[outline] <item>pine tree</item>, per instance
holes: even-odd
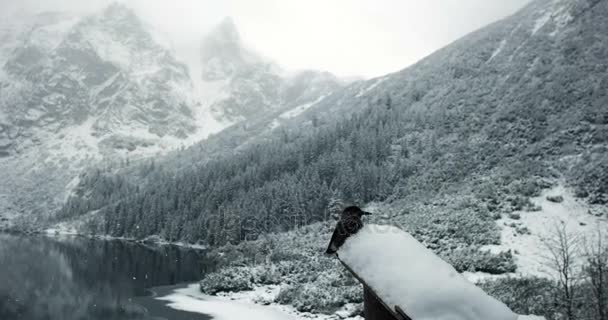
[[[329,218],[331,218],[335,220],[339,220],[343,209],[344,209],[344,203],[342,199],[341,192],[337,190],[334,190],[330,199],[327,207],[327,211]]]

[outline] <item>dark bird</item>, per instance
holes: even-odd
[[[362,220],[361,219],[363,215],[370,215],[371,213],[363,211],[359,207],[355,206],[349,206],[343,210],[340,220],[338,222],[334,231],[328,247],[326,251],[327,254],[331,254],[336,253],[338,249],[342,246],[347,238],[352,235],[359,231],[363,226]]]

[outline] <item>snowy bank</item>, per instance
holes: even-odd
[[[391,308],[398,306],[411,318],[417,320],[431,319],[436,320],[514,320],[519,318],[505,304],[489,296],[482,290],[467,280],[450,265],[437,256],[409,234],[393,226],[367,225],[356,234],[348,239],[338,252],[339,258],[370,286],[381,299]]]
[[[201,293],[197,284],[193,284],[183,289],[178,289],[173,293],[167,296],[158,298],[157,299],[169,302],[168,306],[175,309],[191,312],[202,313],[211,315],[214,319],[221,320],[248,319],[283,320],[295,319],[294,317],[274,308],[266,307],[243,301],[224,299],[220,297],[208,296]]]
[[[346,318],[341,312],[331,315],[303,313],[296,311],[293,307],[271,303],[279,292],[280,286],[272,285],[256,287],[253,291],[247,291],[228,293],[218,296],[212,296],[204,294],[201,292],[198,284],[192,284],[185,288],[175,290],[174,292],[166,296],[156,298],[168,302],[167,306],[179,310],[207,314],[218,320],[233,320],[237,319],[264,320],[284,320],[315,319],[320,320],[339,319],[364,320],[360,317]]]
[[[526,277],[527,276],[550,277],[554,272],[548,262],[546,240],[554,238],[558,227],[563,226],[569,235],[583,238],[592,239],[597,235],[598,229],[608,230],[608,218],[591,214],[595,210],[605,209],[601,206],[592,206],[574,197],[573,191],[560,184],[550,189],[546,189],[538,196],[530,199],[535,206],[539,207],[540,211],[529,212],[523,211],[516,211],[513,215],[502,218],[496,221],[501,228],[501,244],[484,246],[481,250],[488,250],[495,253],[511,250],[514,254],[517,265],[517,275]],[[552,200],[559,198],[559,203]],[[518,232],[523,230],[527,232]]]
[[[107,235],[93,235],[80,232],[75,228],[71,228],[62,226],[55,226],[57,227],[44,229],[41,234],[51,237],[81,237],[104,241],[121,241],[137,243],[142,245],[165,246],[173,246],[196,250],[204,250],[208,249],[207,246],[200,244],[196,244],[179,241],[180,242],[173,242],[167,241],[159,236],[149,236],[143,239],[139,239],[126,237],[118,237]]]

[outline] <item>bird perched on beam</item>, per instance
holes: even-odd
[[[346,239],[360,230],[364,226],[361,219],[363,215],[370,215],[371,213],[363,211],[359,207],[355,206],[349,206],[343,210],[340,220],[338,222],[334,231],[328,247],[326,251],[327,254],[332,254],[337,252],[339,248],[343,245]]]

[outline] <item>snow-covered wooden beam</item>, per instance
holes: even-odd
[[[488,295],[461,275],[449,264],[437,256],[405,231],[392,226],[366,225],[355,234],[349,236],[337,252],[338,257],[345,267],[365,286],[365,320],[393,319],[406,320],[523,320],[504,304]]]
[[[369,285],[352,270],[347,264],[340,260],[343,265],[364,287],[364,315],[365,319],[382,320],[413,320],[402,310],[396,305],[394,309],[384,303]]]

